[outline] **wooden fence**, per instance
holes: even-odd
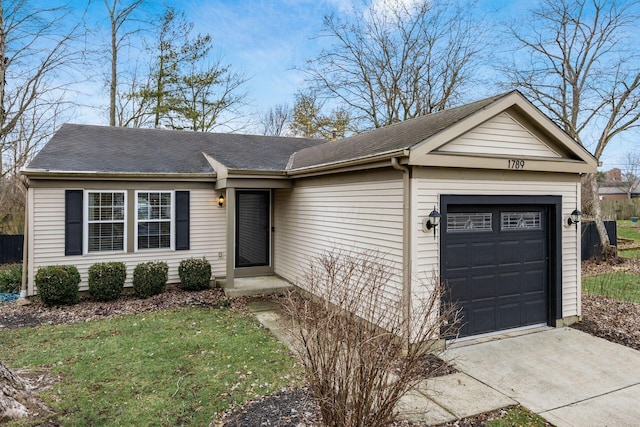
[[[617,220],[627,220],[632,217],[636,217],[640,216],[640,198],[632,198],[634,199],[614,200],[601,200],[601,205],[603,217],[604,219]]]
[[[23,258],[23,247],[24,235],[0,235],[0,264],[15,263],[22,262]]]

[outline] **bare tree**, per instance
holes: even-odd
[[[46,138],[65,106],[64,94],[66,85],[60,79],[61,75],[73,65],[78,57],[76,51],[72,50],[71,44],[77,27],[73,26],[69,31],[61,33],[58,24],[69,18],[69,11],[61,7],[42,8],[23,0],[5,1],[0,4],[0,58],[4,58],[0,63],[0,160],[0,177],[13,173],[33,154],[40,142]],[[2,167],[2,163],[9,163],[9,167]]]
[[[637,192],[640,181],[640,152],[636,151],[629,151],[624,154],[625,162],[622,171],[621,181],[618,184],[618,188],[624,191],[629,199],[633,196],[634,190]]]
[[[405,1],[384,0],[369,3],[365,10],[354,8],[351,14],[325,17],[323,31],[320,36],[332,40],[333,44],[307,63],[303,70],[307,73],[309,82],[319,95],[335,100],[344,106],[361,128],[379,127],[444,109],[458,102],[470,85],[484,47],[483,43],[486,27],[478,20],[472,4],[451,2],[444,0],[422,1]]]
[[[110,23],[110,47],[111,63],[109,85],[110,98],[109,113],[109,120],[110,126],[116,126],[117,107],[118,87],[118,55],[121,49],[130,36],[140,31],[139,26],[138,28],[123,32],[123,26],[131,17],[133,13],[143,2],[143,0],[136,0],[129,3],[125,3],[120,0],[103,0],[109,15]]]
[[[291,108],[286,104],[277,104],[259,117],[259,125],[261,126],[263,135],[280,136],[286,136],[290,131],[290,127],[293,113]]]
[[[507,69],[512,81],[523,93],[544,109],[568,134],[585,147],[590,148],[598,160],[609,143],[640,124],[640,57],[637,52],[637,1],[620,3],[608,0],[545,0],[532,11],[526,22],[519,22],[511,27],[511,32],[519,44],[518,51],[522,56],[522,63],[517,63]],[[590,174],[585,181],[592,206],[605,257],[615,254],[615,248],[611,247],[602,219],[596,174]]]
[[[413,300],[411,320],[401,315],[401,307],[388,296],[388,283],[394,271],[381,253],[332,251],[311,260],[303,279],[298,285],[314,295],[306,297],[293,293],[284,300],[284,311],[290,318],[290,330],[314,398],[319,406],[324,425],[335,427],[361,427],[391,425],[398,401],[421,381],[436,374],[446,365],[436,356],[443,348],[437,344],[438,337],[455,335],[458,324],[457,313],[454,307],[441,307],[440,301],[442,288],[438,281],[428,284],[430,292],[428,298]]]

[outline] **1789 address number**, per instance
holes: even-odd
[[[516,170],[524,169],[525,163],[525,161],[520,159],[509,159],[508,162],[508,168],[511,169],[518,169]]]

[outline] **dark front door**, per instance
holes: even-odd
[[[236,194],[236,222],[235,267],[269,266],[270,260],[270,191],[250,190],[252,191],[238,190]]]
[[[531,325],[547,323],[549,303],[549,242],[548,207],[541,205],[448,205],[445,217],[442,222],[442,275],[448,286],[445,302],[457,304],[463,317],[463,325],[459,336],[467,336]]]

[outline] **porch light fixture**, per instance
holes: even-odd
[[[222,208],[224,206],[225,200],[223,193],[219,194],[219,195],[217,199],[217,203],[220,208]]]
[[[441,218],[441,214],[437,211],[435,205],[433,209],[429,214],[427,219],[426,217],[426,222],[423,222],[424,227],[427,230],[433,229],[434,237],[435,240],[436,232],[436,228],[439,224]]]
[[[574,209],[567,220],[568,226],[575,225],[575,226],[577,230],[577,225],[580,221],[581,215],[582,217],[582,212],[577,209]]]

